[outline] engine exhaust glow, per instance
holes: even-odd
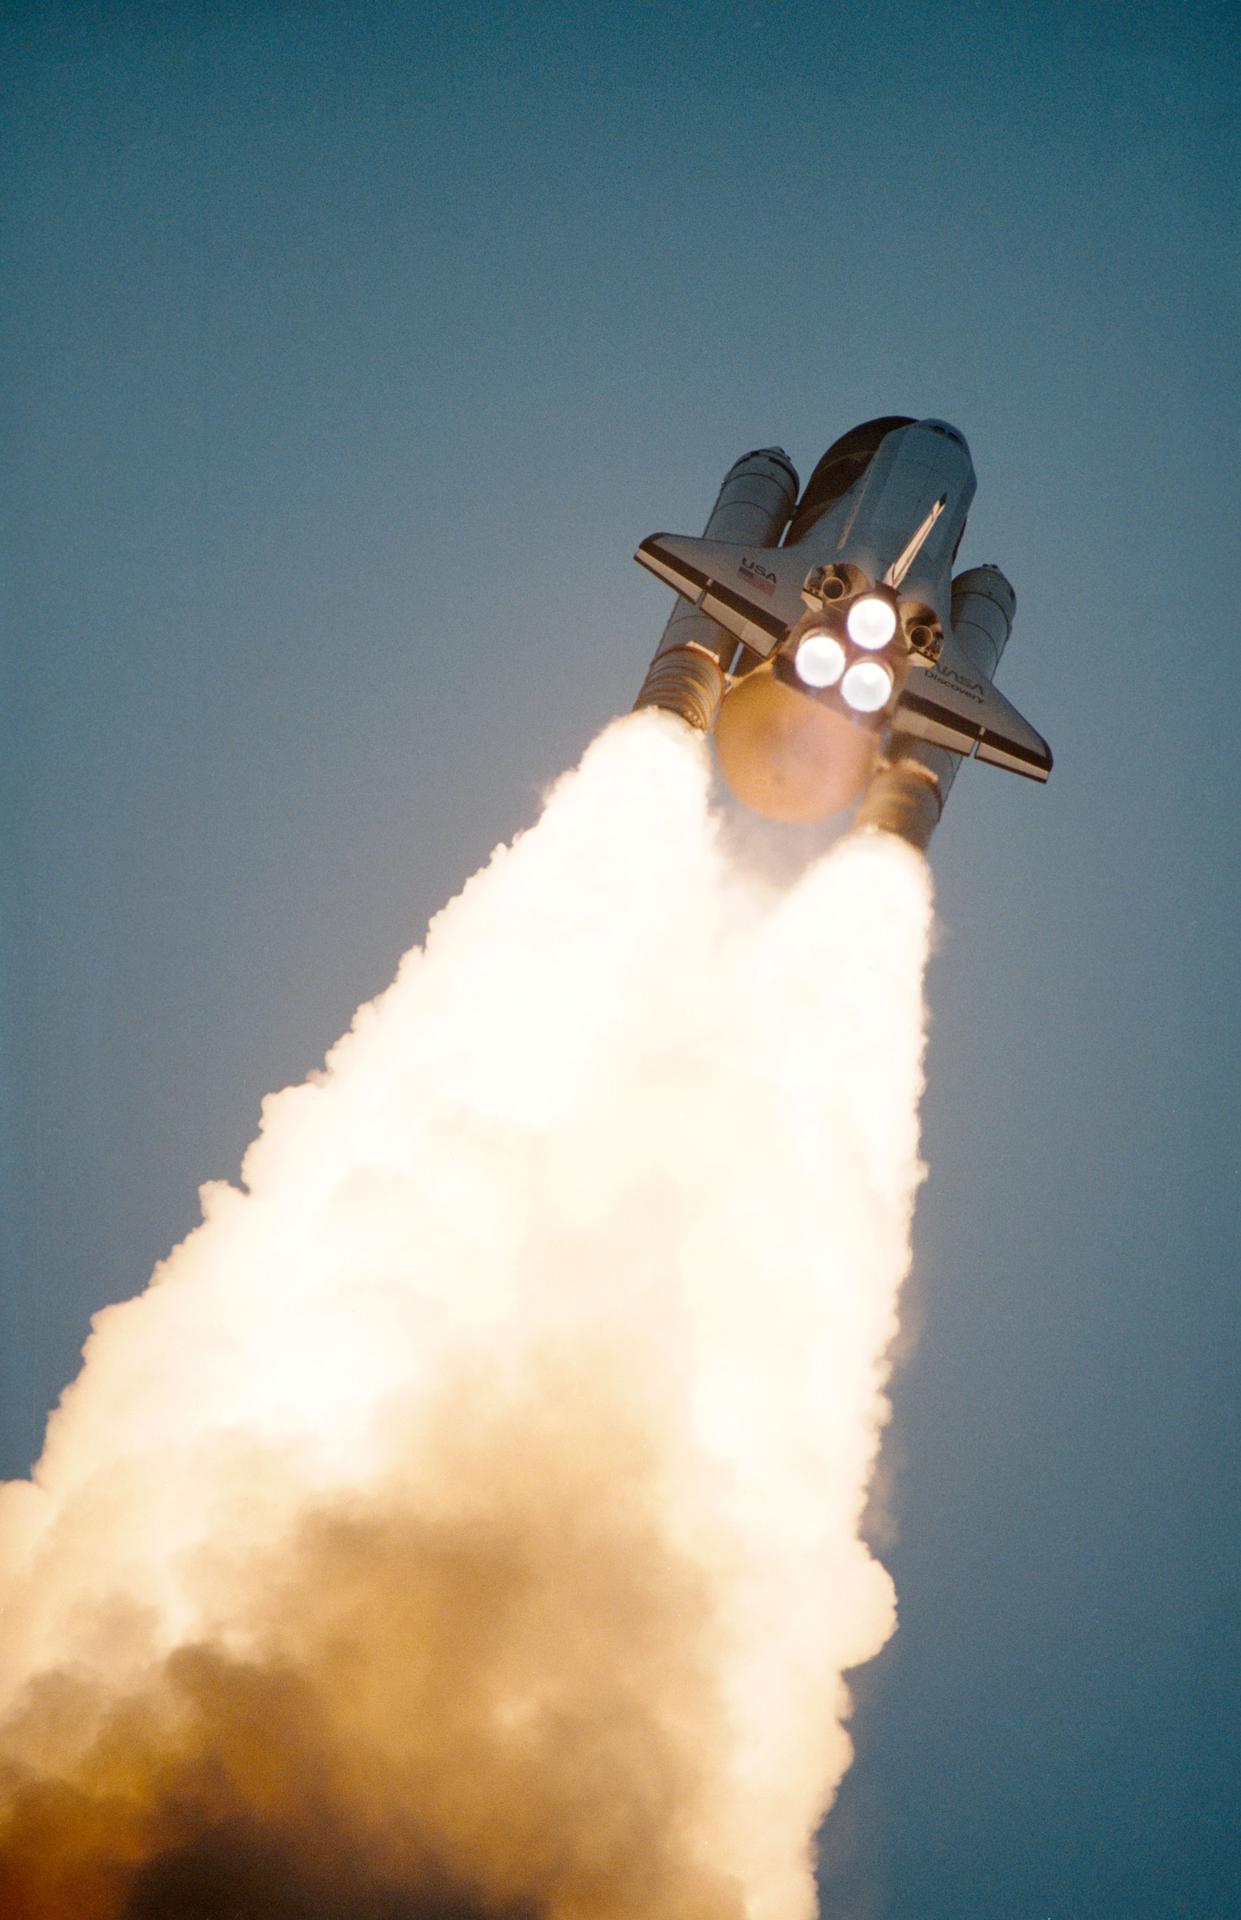
[[[870,650],[877,650],[885,647],[892,639],[897,629],[897,612],[891,602],[881,595],[867,594],[854,601],[845,619],[849,636],[857,646]]]
[[[845,649],[837,637],[823,629],[808,631],[796,649],[795,665],[799,676],[806,685],[816,689],[826,689],[836,684],[844,670],[846,659]]]
[[[870,658],[854,661],[845,674],[842,684],[842,693],[845,700],[855,711],[868,714],[880,711],[890,699],[894,684],[892,673],[884,663]]]
[[[810,1843],[850,1756],[844,1671],[875,1653],[894,1625],[892,1585],[858,1536],[885,1408],[884,1390],[916,1188],[928,886],[922,859],[888,835],[852,836],[782,888],[740,872],[719,843],[704,741],[649,710],[609,728],[549,798],[541,820],[470,882],[308,1083],[270,1098],[238,1184],[203,1189],[203,1221],[137,1298],[98,1314],[81,1374],[52,1419],[36,1476],[0,1493],[0,1910],[7,1920],[296,1920],[330,1911],[432,1920],[808,1920],[816,1907]]]

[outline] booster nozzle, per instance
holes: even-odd
[[[634,706],[634,712],[652,706],[673,713],[694,729],[706,733],[711,732],[725,689],[725,673],[714,655],[697,646],[683,645],[658,653],[652,661]]]
[[[924,853],[942,813],[943,793],[934,771],[911,758],[902,758],[880,767],[865,793],[854,822],[855,830],[873,828],[902,838]]]

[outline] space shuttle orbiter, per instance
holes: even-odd
[[[828,448],[799,499],[797,475],[781,448],[744,455],[728,473],[702,539],[657,533],[641,542],[635,557],[680,595],[636,704],[666,708],[714,737],[721,772],[739,798],[760,813],[783,820],[823,819],[862,795],[857,823],[886,827],[925,847],[962,758],[970,756],[1044,782],[1053,766],[1048,744],[992,684],[1016,609],[1014,591],[996,567],[952,573],[976,483],[968,447],[958,430],[939,420],[884,416],[856,428]]]

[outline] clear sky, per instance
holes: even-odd
[[[827,1831],[826,1891],[847,1920],[1214,1920],[1238,1912],[1238,1123],[1237,656],[1241,37],[1229,5],[814,4],[94,5],[8,5],[3,11],[6,502],[4,513],[4,1263],[0,1313],[0,1471],[24,1473],[97,1305],[132,1294],[195,1218],[200,1180],[234,1176],[265,1091],[302,1077],[491,845],[531,819],[543,786],[635,692],[669,603],[629,556],[653,528],[697,531],[735,455],[780,441],[806,474],[830,438],[874,413],[939,414],[966,432],[981,482],[961,560],[1001,564],[1019,595],[1002,685],[1057,751],[1048,789],[967,767],[933,848],[940,916],[913,1308],[921,1336],[898,1381],[890,1460],[901,1633],[859,1684],[858,1761]]]

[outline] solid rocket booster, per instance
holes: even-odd
[[[898,730],[860,805],[855,823],[896,833],[924,851],[941,816],[961,761],[960,754]],[[1011,632],[1016,604],[1015,591],[998,567],[983,565],[964,572],[952,582],[951,628],[963,651],[987,683],[991,684]]]
[[[727,685],[726,675],[738,651],[738,640],[688,600],[678,597],[635,704],[635,711],[652,705],[675,713],[698,731],[711,732]],[[767,548],[776,546],[791,517],[801,487],[796,470],[782,448],[755,449],[735,462],[727,473],[704,530],[704,537],[744,548]]]

